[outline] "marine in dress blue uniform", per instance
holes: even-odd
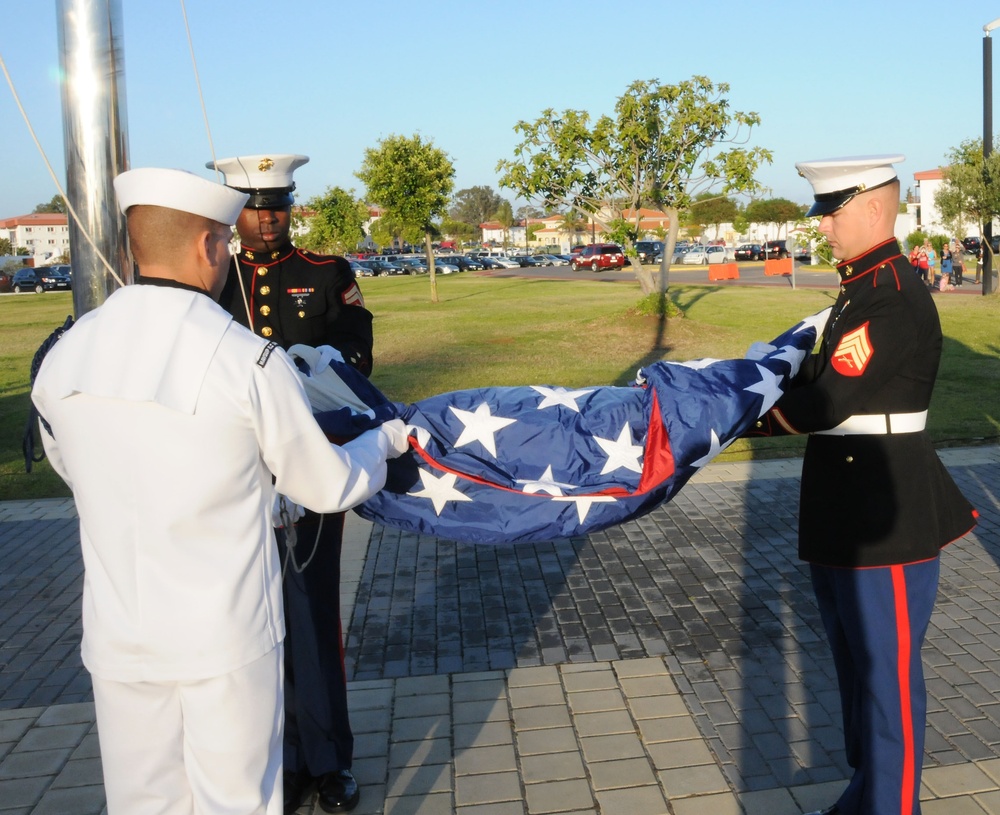
[[[938,459],[924,426],[941,355],[942,331],[931,295],[901,253],[892,231],[900,193],[894,166],[903,156],[873,156],[798,163],[796,168],[814,186],[815,202],[808,214],[821,217],[820,227],[839,261],[840,291],[824,330],[819,351],[806,360],[791,387],[757,425],[757,435],[810,433],[803,462],[800,500],[799,555],[810,564],[814,590],[832,651],[839,682],[847,759],[854,772],[845,792],[824,815],[918,815],[926,699],[920,652],[937,592],[940,549],[974,527],[976,514]]]
[[[286,349],[294,345],[333,346],[351,364],[368,376],[372,367],[372,319],[348,262],[342,257],[320,255],[294,247],[288,236],[295,169],[308,161],[307,156],[274,154],[236,157],[207,163],[224,174],[226,184],[251,195],[237,224],[242,246],[234,259],[220,302],[241,324]],[[295,526],[295,546],[286,545],[287,537],[279,534],[279,549],[286,564],[283,591],[286,619],[284,772],[285,812],[292,813],[318,790],[320,807],[329,812],[348,811],[358,804],[360,792],[351,772],[354,740],[349,721],[340,606],[340,567],[344,514],[317,515],[309,511]]]

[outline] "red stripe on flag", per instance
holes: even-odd
[[[635,494],[640,495],[655,489],[672,476],[675,470],[675,463],[668,434],[663,424],[658,397],[655,389],[652,395],[649,424],[643,459],[643,470],[639,484]]]

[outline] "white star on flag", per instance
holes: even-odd
[[[796,329],[794,333],[798,334],[810,327],[815,329],[817,340],[822,334],[834,307],[831,306],[819,312],[804,319]]]
[[[744,390],[762,395],[763,401],[758,417],[763,416],[775,403],[782,394],[780,383],[783,376],[773,373],[759,364],[756,364],[757,369],[761,376],[761,380],[753,385],[747,386]]]
[[[492,416],[489,405],[483,402],[473,411],[468,411],[453,407],[449,407],[453,414],[464,424],[464,429],[455,443],[456,448],[470,444],[475,441],[479,442],[496,458],[495,432],[513,423],[517,420]]]
[[[445,473],[439,478],[429,471],[420,468],[419,473],[422,485],[422,489],[408,493],[413,496],[427,498],[432,501],[436,513],[439,517],[448,501],[468,502],[473,500],[455,488],[457,475],[453,473]]]
[[[604,439],[594,436],[594,440],[609,457],[601,472],[601,475],[613,472],[618,469],[626,469],[638,473],[642,473],[642,468],[640,460],[643,450],[642,446],[633,444],[631,438],[631,431],[627,422],[623,427],[617,440]]]
[[[713,459],[723,450],[735,441],[735,437],[725,444],[721,444],[718,436],[714,428],[711,432],[710,444],[710,448],[706,455],[696,460],[692,461],[690,466],[700,468],[706,465]]]
[[[605,503],[614,502],[616,499],[610,496],[570,496],[566,497],[556,497],[551,500],[557,501],[572,502],[576,507],[580,524],[584,522],[592,505],[596,503]]]
[[[552,496],[563,496],[563,488],[570,488],[576,485],[563,483],[555,481],[551,465],[549,465],[539,479],[535,480],[529,480],[517,479],[516,483],[523,485],[522,492],[530,494],[535,494],[540,492],[544,492]]]
[[[544,397],[537,407],[539,410],[560,405],[564,406],[575,412],[579,413],[578,399],[592,392],[593,389],[571,390],[559,387],[553,388],[542,386],[532,386],[533,389]]]

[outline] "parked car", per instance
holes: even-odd
[[[711,244],[706,247],[706,253],[707,263],[712,264],[725,263],[731,259],[730,251],[724,245],[718,244]]]
[[[545,265],[539,261],[532,255],[518,255],[513,258],[519,263],[521,267],[536,267]]]
[[[532,256],[537,266],[551,266],[556,265],[551,255],[543,254],[537,254]]]
[[[8,292],[12,291],[11,281],[12,277],[11,273],[0,271],[0,293]]]
[[[40,267],[36,268],[23,268],[16,271],[11,281],[11,288],[16,292],[33,291],[37,293],[56,290],[70,290],[72,286],[71,276],[66,272],[56,267]]]
[[[761,245],[757,243],[749,243],[741,245],[735,249],[735,259],[738,261],[757,261],[763,258],[763,249]]]
[[[685,265],[700,265],[708,263],[707,247],[700,245],[694,245],[683,254],[680,262]]]
[[[399,265],[382,260],[372,259],[358,262],[362,265],[372,270],[375,276],[401,275],[405,273]]]
[[[691,246],[689,245],[682,245],[678,244],[675,248],[674,253],[671,260],[671,264],[680,264],[684,262],[684,258],[690,250]]]
[[[789,254],[785,240],[774,240],[763,243],[764,255],[765,259],[781,259],[789,257]]]
[[[516,269],[521,267],[520,262],[516,259],[509,257],[499,257],[491,259],[497,264],[494,268]]]
[[[965,253],[969,255],[978,255],[981,245],[981,239],[976,236],[970,236],[963,239],[962,243]]]
[[[463,255],[458,255],[453,258],[454,262],[458,265],[461,271],[475,271],[482,270],[484,267],[480,259],[470,257]]]
[[[355,260],[349,260],[349,264],[356,277],[369,277],[375,274],[374,270],[362,264],[362,262]]]
[[[638,258],[641,264],[650,264],[654,262],[654,258],[658,255],[662,255],[664,248],[664,241],[638,241],[635,246]]]
[[[575,272],[584,266],[596,272],[602,269],[622,269],[626,262],[624,253],[621,247],[616,244],[593,244],[586,247],[575,256],[571,264]]]
[[[451,274],[457,274],[461,271],[458,265],[436,258],[435,259],[434,263],[435,267],[435,273],[444,275]]]
[[[396,263],[401,266],[405,274],[423,274],[428,272],[428,268],[424,259],[419,257],[409,257],[405,258],[400,258]]]

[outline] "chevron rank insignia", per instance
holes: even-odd
[[[873,353],[873,348],[869,339],[868,326],[868,322],[843,336],[832,356],[832,366],[840,374],[853,377],[862,375]]]

